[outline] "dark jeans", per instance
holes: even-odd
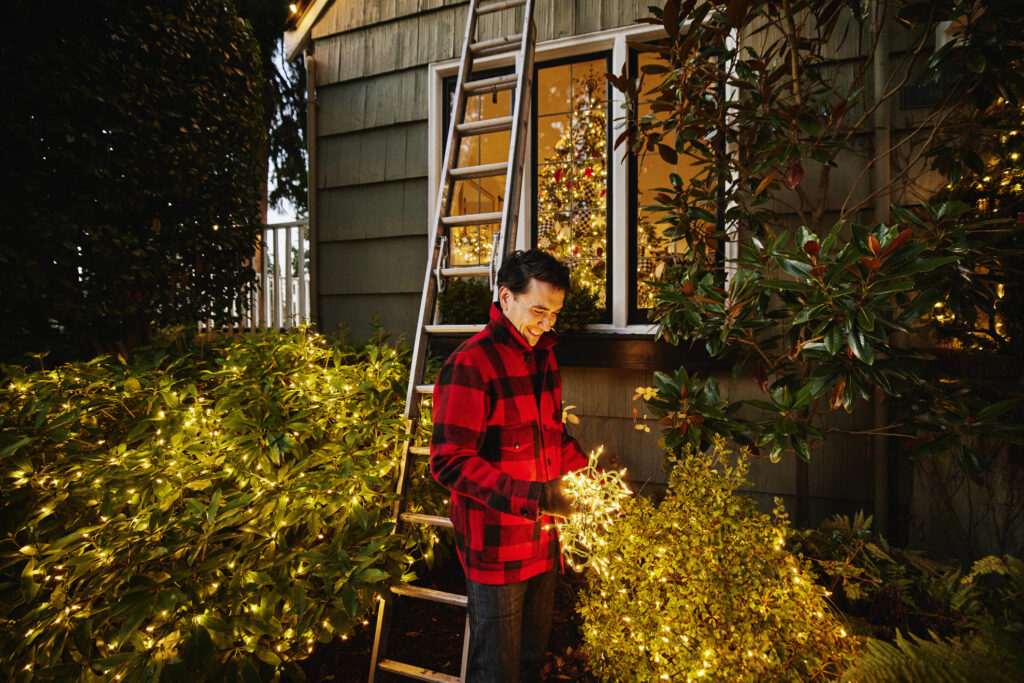
[[[511,683],[538,681],[550,632],[556,573],[554,569],[527,580],[507,585],[489,585],[467,580],[468,611],[470,624],[469,658],[467,676],[468,683]]]

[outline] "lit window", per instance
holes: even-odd
[[[570,267],[575,284],[598,295],[599,306],[606,307],[609,281],[608,262],[608,193],[609,111],[608,85],[604,75],[610,69],[607,56],[541,65],[537,71],[535,138],[534,148],[536,200],[535,207],[536,246],[555,255]]]
[[[635,180],[635,189],[631,188],[630,195],[633,202],[631,221],[631,322],[645,322],[647,317],[646,311],[654,304],[653,288],[646,282],[657,278],[663,270],[683,256],[687,250],[686,242],[674,239],[675,232],[671,217],[666,212],[644,210],[657,205],[656,197],[661,193],[672,194],[670,174],[678,174],[684,184],[690,181],[698,170],[686,154],[680,154],[674,164],[666,161],[656,150],[637,155],[632,160],[632,175]],[[664,77],[661,73],[644,74],[642,70],[645,65],[665,64],[654,53],[633,53],[632,73],[643,78],[641,92],[646,93]],[[649,105],[641,104],[637,115],[642,118],[652,113]],[[674,135],[663,139],[663,143],[674,149],[676,141]]]
[[[489,176],[481,178],[456,181],[453,185],[450,215],[500,213],[504,206],[505,176]],[[500,219],[493,223],[467,226],[453,226],[449,232],[449,261],[451,265],[475,265],[489,263],[493,247],[493,237],[500,227]],[[506,162],[510,134],[507,130],[477,135],[464,136],[461,140],[456,168]],[[510,90],[490,94],[471,96],[466,101],[465,122],[505,117],[511,114]],[[476,78],[485,78],[508,73],[506,70],[478,74]],[[455,79],[449,79],[446,90],[450,99],[453,95]]]
[[[653,301],[652,288],[646,283],[685,254],[686,243],[673,239],[671,216],[641,209],[654,203],[660,188],[669,188],[673,172],[686,184],[696,173],[683,154],[671,165],[655,151],[639,157],[612,147],[623,118],[623,95],[610,87],[604,74],[621,71],[623,61],[629,63],[629,76],[638,77],[641,66],[653,64],[654,54],[630,50],[630,43],[657,38],[659,31],[625,27],[620,30],[537,44],[527,174],[516,247],[523,248],[534,246],[556,255],[570,266],[574,283],[596,293],[604,314],[593,331],[649,334],[648,314]],[[457,182],[452,189],[452,215],[499,213],[504,209],[504,176]],[[449,264],[487,264],[499,222],[450,229]],[[431,113],[434,135],[431,180],[436,181],[441,155],[448,126],[448,106],[452,101],[458,64],[455,60],[431,67],[440,89],[433,101],[438,107]],[[459,167],[504,162],[507,158],[508,132],[466,137],[460,147]],[[511,116],[511,99],[509,90],[468,98],[466,121]],[[495,61],[472,77],[478,80],[514,72],[513,65]],[[645,75],[645,91],[656,84],[660,74]],[[707,214],[721,220],[718,206],[707,206]]]

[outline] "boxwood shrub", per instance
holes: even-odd
[[[589,574],[589,588],[581,594],[579,609],[583,617],[584,640],[592,669],[604,680],[628,681],[689,680],[756,681],[806,681],[836,678],[852,646],[843,623],[830,610],[825,589],[818,585],[807,561],[789,551],[791,529],[781,508],[774,517],[758,512],[753,501],[736,493],[747,469],[743,459],[730,464],[728,451],[719,442],[709,455],[688,450],[674,464],[666,497],[657,505],[642,496],[633,499],[605,539],[604,556],[610,567],[609,571]]]
[[[393,348],[373,344],[357,350],[334,347],[318,334],[303,332],[206,339],[171,336],[131,358],[105,357],[34,372],[6,366],[0,396],[0,585],[0,677],[9,680],[147,680],[266,679],[302,675],[296,663],[317,643],[354,630],[388,586],[406,579],[412,553],[424,538],[391,534],[390,507],[398,447],[405,431],[402,415],[407,356]]]

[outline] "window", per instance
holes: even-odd
[[[502,212],[504,204],[505,180],[503,176],[490,176],[482,178],[455,181],[452,190],[451,215],[461,215]],[[476,265],[489,263],[492,251],[494,235],[500,228],[500,219],[491,224],[452,227],[449,232],[449,264],[454,265]],[[461,139],[457,167],[506,162],[510,134],[507,130],[474,136],[467,136]],[[491,94],[471,96],[466,101],[465,122],[511,116],[512,99],[508,90]],[[444,90],[447,103],[453,102],[456,77],[446,78]],[[500,69],[477,74],[476,78],[488,78],[509,73],[510,69]],[[450,106],[444,118],[445,137],[449,126]]]
[[[592,331],[649,335],[648,311],[652,300],[650,287],[645,284],[662,262],[667,265],[681,255],[682,243],[671,241],[661,217],[641,209],[652,202],[658,188],[668,187],[670,172],[686,178],[694,173],[683,157],[671,166],[655,153],[633,158],[624,148],[612,149],[622,115],[623,96],[606,82],[605,73],[620,70],[625,63],[634,77],[651,54],[631,51],[627,41],[646,41],[658,35],[653,27],[631,27],[538,44],[527,167],[531,171],[525,181],[516,248],[536,247],[553,252],[572,266],[574,282],[596,292],[606,315]],[[431,66],[430,202],[434,202],[447,119],[441,103],[449,103],[458,65],[454,61]],[[453,213],[498,212],[503,207],[503,183],[495,179],[457,183],[453,191]],[[450,263],[486,263],[489,258],[496,224],[453,230]],[[463,165],[503,161],[507,150],[508,133],[464,140],[460,153]],[[469,99],[467,118],[487,118],[511,114],[508,91]],[[492,75],[511,72],[512,65],[493,61],[480,63]]]
[[[533,150],[534,168],[534,245],[555,255],[570,267],[574,284],[597,295],[599,305],[607,310],[609,284],[608,183],[609,137],[610,133],[608,85],[604,75],[610,68],[609,55],[540,64],[537,69],[534,102]]]
[[[656,152],[630,156],[630,245],[629,318],[631,323],[647,322],[648,310],[653,306],[653,288],[645,282],[656,278],[656,272],[669,265],[685,254],[686,242],[674,241],[664,213],[648,211],[643,208],[655,205],[656,194],[670,187],[669,175],[673,173],[678,174],[685,181],[695,175],[696,170],[685,155],[680,155],[676,163],[670,164]],[[653,53],[630,51],[630,75],[643,77],[641,92],[647,92],[659,76],[643,76],[642,66],[659,62]],[[641,117],[651,114],[650,105],[641,105],[637,115]],[[675,136],[663,140],[665,144],[675,147]]]

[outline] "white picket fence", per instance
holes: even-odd
[[[289,329],[310,323],[310,291],[307,258],[309,251],[308,232],[308,219],[290,222],[267,224],[264,229],[260,252],[256,260],[259,270],[256,274],[256,285],[243,311],[234,308],[232,313],[238,320],[235,329],[242,331]],[[199,323],[200,331],[208,331],[217,328],[213,320]]]

